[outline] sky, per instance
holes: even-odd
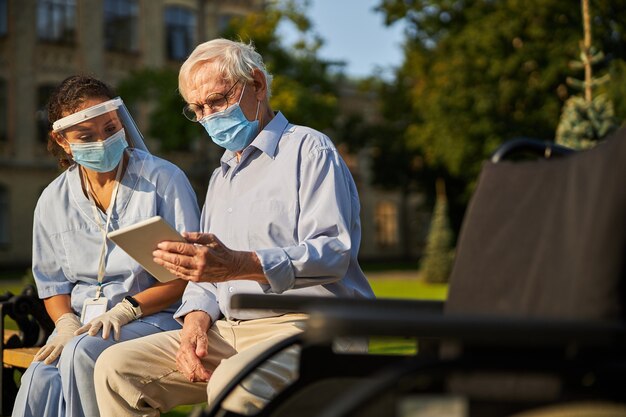
[[[401,66],[403,56],[402,51],[403,27],[399,22],[390,27],[384,26],[384,14],[373,11],[379,0],[311,0],[309,11],[309,18],[313,21],[314,29],[326,42],[319,52],[320,58],[346,61],[345,71],[348,75],[356,77],[364,77],[372,74],[378,67],[388,72],[389,68]],[[287,29],[285,35],[290,36]]]

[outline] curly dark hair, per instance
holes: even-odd
[[[58,87],[52,93],[47,104],[48,119],[50,126],[56,121],[64,117],[77,111],[85,101],[95,98],[102,98],[108,100],[116,97],[112,88],[103,82],[90,76],[80,75],[75,75],[69,77],[62,81]],[[68,167],[72,164],[71,158],[56,141],[52,134],[52,129],[48,135],[47,150],[56,157],[60,166],[64,169]]]

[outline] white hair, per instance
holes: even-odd
[[[251,82],[253,81],[252,70],[256,68],[264,74],[267,86],[267,98],[271,97],[271,88],[272,76],[267,70],[260,54],[257,52],[252,44],[246,44],[225,39],[220,38],[208,41],[198,45],[183,64],[180,69],[178,80],[180,93],[186,101],[190,85],[196,74],[204,65],[210,62],[217,62],[219,71],[227,81],[235,82],[242,79]]]

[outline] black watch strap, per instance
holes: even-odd
[[[135,320],[143,315],[143,313],[138,302],[134,297],[130,296],[126,296],[123,300],[129,303],[135,314]]]
[[[137,300],[133,297],[129,295],[124,298],[125,299],[135,308],[137,308],[140,306]]]

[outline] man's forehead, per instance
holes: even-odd
[[[225,76],[223,73],[219,72],[216,64],[209,62],[199,67],[193,74],[189,83],[189,86],[192,92],[197,93],[204,93],[206,94],[210,92],[218,91],[228,84]]]

